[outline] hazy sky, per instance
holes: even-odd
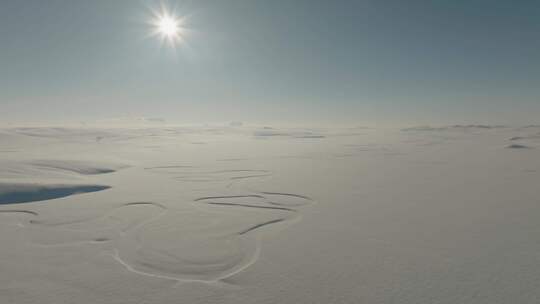
[[[239,120],[249,122],[329,122],[364,124],[381,123],[416,124],[439,123],[533,123],[540,121],[540,1],[463,0],[441,1],[369,0],[227,0],[169,1],[186,19],[189,34],[175,52],[148,35],[149,7],[157,7],[158,2],[130,0],[0,0],[0,121],[32,121],[91,120],[127,116],[161,117],[174,122],[215,122]]]

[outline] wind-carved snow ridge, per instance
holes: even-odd
[[[488,130],[508,128],[503,125],[486,125],[472,124],[470,125],[462,125],[440,126],[436,127],[430,126],[421,126],[411,127],[400,129],[405,132],[412,131],[425,131],[429,132],[434,131],[473,131]]]
[[[128,167],[127,165],[113,163],[89,161],[75,160],[49,159],[42,159],[38,160],[10,161],[0,160],[0,178],[9,179],[32,179],[39,178],[46,179],[55,178],[72,180],[79,179],[84,176],[97,175],[113,173]]]
[[[110,188],[109,186],[97,185],[48,185],[32,184],[10,183],[0,183],[0,205],[26,203],[56,199],[78,194],[102,191]]]
[[[252,133],[255,138],[277,138],[284,137],[282,138],[303,139],[321,139],[326,138],[325,134],[315,130],[295,129],[289,130],[283,129],[277,129],[269,127],[264,127],[264,128],[256,130]]]
[[[93,184],[81,182],[76,184],[71,181],[80,179],[85,176],[106,174],[115,172],[126,167],[122,165],[83,161],[63,160],[32,160],[30,161],[0,161],[0,196],[0,205],[5,204],[17,204],[43,201],[67,197],[69,196],[102,191],[111,188],[109,185]],[[55,182],[51,182],[54,178]]]
[[[246,157],[233,157],[234,162],[221,161],[218,157],[213,164],[197,165],[195,161],[184,164],[151,164],[139,160],[136,165],[94,160],[91,154],[80,156],[66,151],[66,153],[40,153],[41,157],[24,157],[0,161],[0,226],[16,228],[32,251],[47,250],[76,250],[82,253],[97,250],[109,256],[125,270],[137,275],[183,282],[196,282],[215,283],[241,272],[256,262],[262,249],[263,235],[268,232],[278,232],[301,218],[302,208],[313,203],[311,198],[301,194],[267,191],[258,192],[245,189],[244,184],[254,183],[262,189],[266,180],[274,176],[274,172],[263,168],[253,168]],[[103,149],[104,139],[121,138],[125,141],[138,142],[145,137],[155,138],[150,134],[162,134],[162,130],[127,131],[130,136],[109,131],[60,128],[24,128],[11,130],[9,134],[26,140],[50,143],[52,148],[58,145],[86,145]],[[137,189],[125,185],[125,180],[131,173],[118,172],[129,167],[133,175],[145,181],[137,185],[147,189],[139,201],[130,193]],[[204,186],[206,196],[192,197],[188,200],[176,199],[185,191],[191,191]],[[164,200],[154,198],[162,191],[160,184],[168,184]],[[93,141],[93,136],[98,136],[101,140]],[[111,159],[107,155],[96,159]],[[308,133],[297,133],[302,137]]]
[[[154,173],[167,175],[176,180],[183,182],[203,183],[224,182],[228,182],[232,183],[238,181],[249,179],[258,179],[272,176],[271,172],[267,170],[255,169],[235,169],[213,170],[206,168],[202,168],[194,166],[180,165],[171,165],[167,166],[148,167],[144,169]]]
[[[16,216],[20,219],[16,223],[28,232],[28,240],[31,245],[38,248],[54,248],[92,246],[100,246],[108,250],[113,258],[127,270],[136,274],[185,282],[216,282],[240,272],[256,262],[261,250],[261,232],[278,224],[288,225],[300,218],[300,208],[314,202],[308,197],[296,194],[269,192],[261,192],[255,194],[201,197],[194,200],[195,204],[208,205],[208,209],[188,212],[178,211],[156,202],[135,202],[121,204],[100,215],[91,217],[84,216],[55,219],[45,218],[35,211],[20,209],[0,210],[0,216]]]
[[[253,194],[201,197],[193,201],[205,205],[209,208],[204,212],[185,214],[170,210],[167,214],[126,236],[114,256],[125,268],[135,273],[162,278],[174,279],[180,281],[192,281],[215,282],[229,277],[245,269],[255,263],[261,250],[261,242],[260,233],[274,225],[281,224],[287,225],[300,218],[300,207],[311,204],[313,200],[303,195],[267,192]],[[219,224],[208,220],[209,214],[219,212]],[[176,225],[183,221],[185,225]]]
[[[64,171],[68,171],[84,175],[92,175],[112,173],[127,167],[128,166],[117,164],[113,164],[93,162],[81,161],[57,160],[37,160],[29,162],[29,164],[44,169]]]

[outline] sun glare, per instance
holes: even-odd
[[[149,23],[153,26],[152,35],[160,38],[162,42],[165,42],[169,45],[173,47],[182,42],[183,36],[185,32],[185,28],[183,26],[183,19],[175,14],[175,12],[168,9],[162,6],[161,11],[154,11],[152,19]]]
[[[161,34],[169,38],[178,35],[179,30],[179,26],[178,21],[168,16],[164,16],[159,20],[158,24],[158,28]]]

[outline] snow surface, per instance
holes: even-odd
[[[249,126],[237,122],[228,126],[108,128],[0,128],[0,303],[407,303],[538,303],[540,299],[540,191],[540,126],[514,127],[476,125],[408,128],[400,130],[360,128],[311,129]]]

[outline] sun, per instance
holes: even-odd
[[[184,18],[177,15],[175,11],[169,9],[162,4],[161,10],[152,10],[152,17],[149,23],[152,27],[151,36],[159,37],[162,43],[166,42],[169,46],[174,47],[182,42],[186,31],[184,24]]]
[[[157,22],[157,28],[161,35],[162,35],[167,38],[172,38],[179,35],[180,29],[178,20],[170,16],[161,16]]]

